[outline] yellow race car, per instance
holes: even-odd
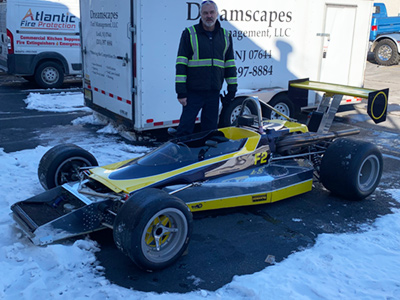
[[[164,268],[176,261],[188,246],[193,225],[192,214],[201,211],[270,203],[308,192],[312,189],[313,180],[319,180],[331,192],[352,200],[362,199],[374,192],[380,180],[382,172],[382,155],[375,145],[361,141],[346,139],[341,137],[357,134],[358,130],[353,129],[336,132],[326,132],[318,130],[327,126],[319,116],[320,126],[315,132],[310,132],[307,126],[296,122],[285,116],[284,120],[264,120],[261,115],[261,108],[257,98],[247,98],[242,106],[251,105],[257,108],[257,115],[239,115],[236,126],[198,133],[182,138],[175,138],[142,157],[99,167],[93,155],[76,145],[66,144],[55,146],[44,155],[39,164],[39,179],[46,192],[15,204],[11,207],[13,217],[35,245],[44,245],[68,238],[108,228],[112,229],[116,245],[142,269],[151,270]]]

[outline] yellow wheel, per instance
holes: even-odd
[[[185,203],[177,197],[172,196],[165,192],[157,189],[146,189],[133,194],[124,204],[118,213],[114,222],[114,239],[117,247],[127,255],[141,268],[147,270],[153,270],[165,268],[175,262],[187,248],[192,230],[192,215]]]

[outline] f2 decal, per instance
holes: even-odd
[[[262,164],[266,164],[268,162],[269,158],[269,153],[267,152],[262,152],[260,153],[256,153],[255,155],[254,164],[257,165]]]

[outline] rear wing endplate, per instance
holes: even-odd
[[[372,120],[377,124],[386,120],[389,89],[377,90],[363,88],[357,87],[313,81],[306,79],[289,81],[289,90],[288,95],[290,99],[295,102],[303,102],[308,100],[308,90],[324,92],[324,96],[319,105],[316,112],[319,114],[322,121],[319,127],[316,131],[321,132],[327,131],[327,127],[330,127],[343,96],[349,96],[361,98],[368,100],[368,107],[367,111]]]

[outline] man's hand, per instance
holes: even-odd
[[[233,99],[235,98],[235,92],[227,92],[229,93],[225,93],[222,95],[221,93],[220,98],[223,105],[228,105],[232,100]]]
[[[178,100],[182,106],[186,106],[187,104],[187,98],[178,98]]]

